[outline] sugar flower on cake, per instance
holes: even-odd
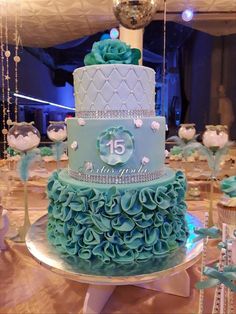
[[[78,142],[77,141],[73,141],[71,145],[71,147],[74,151],[77,150],[78,146]]]
[[[147,157],[145,155],[142,159],[141,163],[143,164],[141,165],[147,165],[150,161],[151,160]]]
[[[84,61],[85,65],[108,64],[133,64],[138,65],[138,62],[141,57],[141,53],[139,49],[135,48],[131,48],[130,46],[123,42],[117,39],[116,40],[112,39],[108,39],[93,43],[92,52],[86,55]]]
[[[78,118],[78,123],[80,126],[84,126],[86,123],[86,121],[82,118]]]
[[[141,128],[143,124],[143,121],[142,120],[138,118],[139,119],[134,119],[134,123],[136,127],[137,128]]]
[[[86,171],[90,171],[93,170],[93,163],[89,161],[86,161],[84,164],[84,168]]]
[[[151,129],[154,131],[158,131],[160,128],[160,123],[156,121],[153,121],[151,125]]]

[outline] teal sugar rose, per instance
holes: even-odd
[[[84,65],[109,64],[131,64],[138,65],[138,62],[141,57],[141,53],[139,49],[135,48],[131,48],[130,46],[123,42],[117,39],[116,40],[112,39],[102,40],[104,41],[94,42],[91,53],[87,54],[84,59]]]

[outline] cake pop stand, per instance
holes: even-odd
[[[186,297],[190,296],[190,279],[186,270],[194,264],[200,257],[203,247],[202,241],[194,242],[195,235],[194,228],[202,227],[202,223],[194,216],[187,214],[187,220],[190,232],[187,243],[182,247],[167,256],[156,257],[146,262],[142,262],[123,265],[113,263],[105,264],[98,260],[89,261],[85,261],[76,256],[70,256],[59,253],[48,241],[46,236],[47,220],[47,215],[40,218],[31,226],[26,237],[26,245],[32,255],[41,265],[54,272],[66,278],[82,283],[89,284],[84,303],[83,310],[83,314],[91,314],[100,313],[103,308],[112,294],[116,286],[127,285],[135,285],[144,288],[176,295]]]

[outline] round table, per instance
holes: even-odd
[[[89,285],[84,304],[83,312],[91,314],[100,312],[113,292],[116,286],[121,285],[136,285],[144,288],[168,293],[186,297],[190,296],[190,279],[186,269],[194,265],[201,255],[203,245],[202,241],[194,242],[196,236],[193,229],[202,227],[202,223],[193,215],[187,214],[186,217],[190,233],[186,244],[182,247],[166,256],[155,257],[147,262],[122,265],[115,263],[105,264],[97,260],[93,261],[83,261],[77,256],[70,256],[60,253],[48,242],[46,234],[47,220],[47,215],[40,218],[32,225],[26,237],[26,243],[27,247],[35,259],[42,265],[48,269],[66,278],[82,283],[87,283]]]

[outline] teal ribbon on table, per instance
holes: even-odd
[[[221,237],[221,230],[214,226],[210,228],[202,228],[196,229],[195,228],[194,233],[198,235],[194,240],[194,242],[196,242],[205,238],[217,239],[217,238]]]
[[[223,272],[218,271],[216,268],[209,267],[205,267],[203,274],[210,278],[204,281],[197,282],[195,286],[196,286],[197,289],[204,289],[213,287],[219,284],[223,284],[234,292],[236,292],[236,285],[232,282],[236,280],[236,265],[232,265],[228,266],[225,266]]]

